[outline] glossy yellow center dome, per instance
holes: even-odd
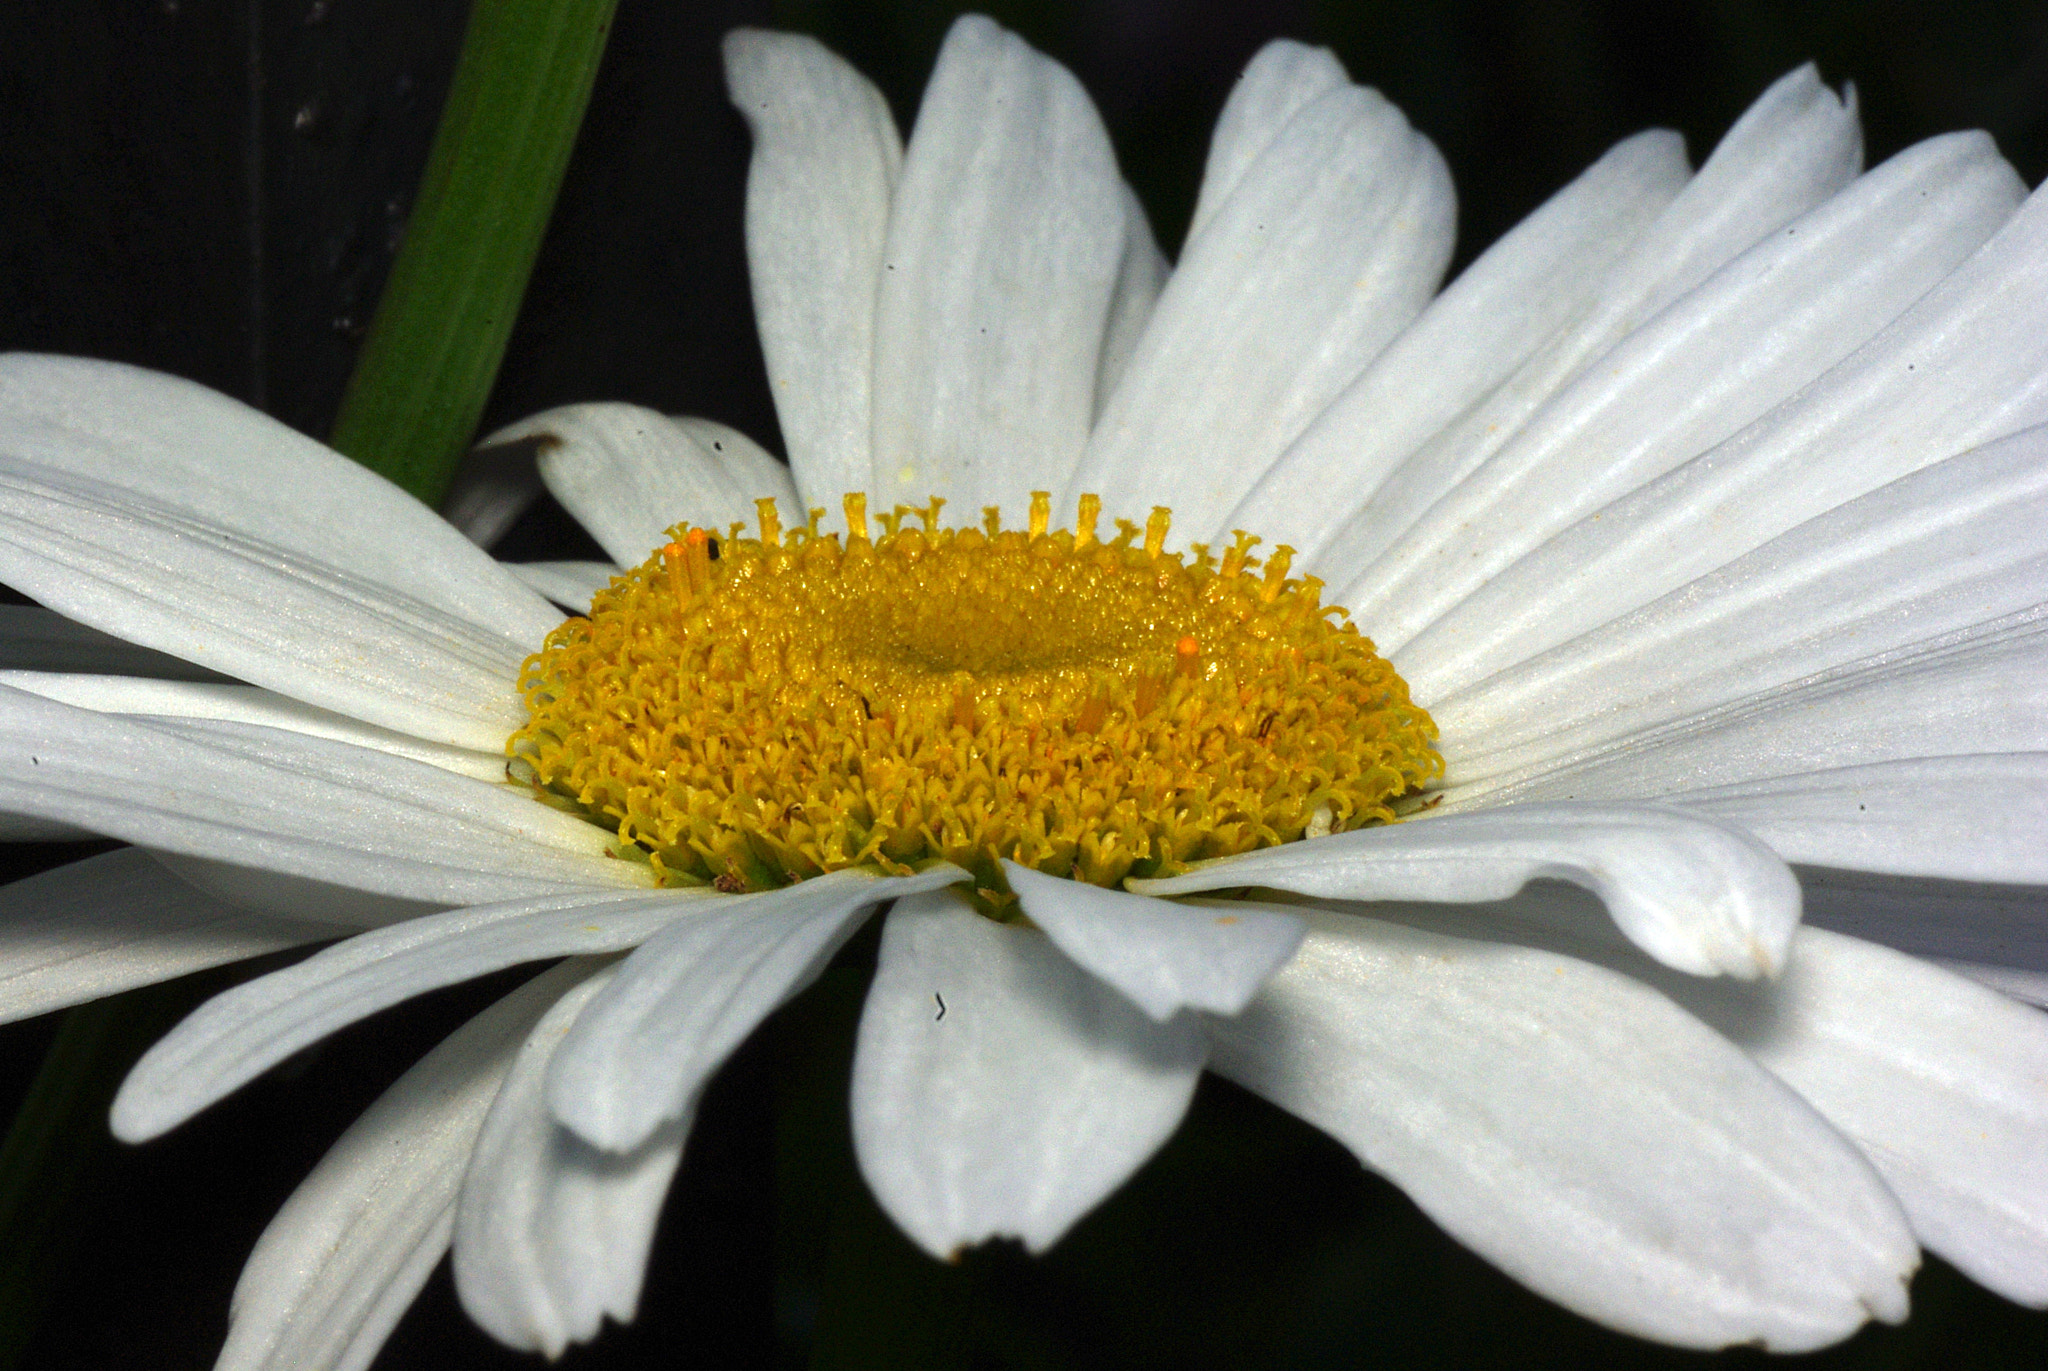
[[[1099,500],[1083,497],[1075,531],[1048,531],[1048,496],[1035,494],[1028,529],[1003,531],[993,508],[980,529],[941,527],[939,500],[920,512],[900,507],[871,538],[862,495],[846,496],[847,537],[819,532],[822,510],[785,536],[771,501],[761,501],[758,539],[678,525],[669,544],[596,596],[589,616],[568,619],[521,669],[530,722],[510,738],[511,773],[547,799],[616,831],[621,855],[649,861],[662,882],[761,890],[848,866],[900,873],[939,858],[960,864],[1000,904],[1000,858],[1097,884],[1176,872],[1191,862],[1394,819],[1396,802],[1442,772],[1434,723],[1339,609],[1319,605],[1315,578],[1289,579],[1286,547],[1259,565],[1244,534],[1218,559],[1198,544],[1191,557],[1165,551],[1167,510],[1105,542],[1095,536]]]

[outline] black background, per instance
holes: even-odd
[[[567,1366],[1680,1366],[1712,1361],[1608,1335],[1533,1298],[1436,1234],[1405,1200],[1312,1130],[1212,1080],[1180,1135],[1142,1175],[1042,1261],[994,1248],[951,1270],[927,1263],[893,1235],[849,1174],[843,1107],[847,1035],[872,953],[858,943],[819,987],[770,1023],[713,1086],[664,1220],[640,1322],[566,1358]],[[325,434],[404,221],[461,33],[465,6],[452,0],[71,0],[0,3],[0,346],[80,353],[156,366],[219,387],[314,435]],[[2048,10],[2034,3],[1640,2],[1127,3],[995,5],[996,16],[1072,67],[1099,102],[1124,165],[1170,251],[1190,213],[1210,125],[1244,60],[1275,35],[1331,44],[1358,79],[1381,87],[1447,155],[1461,193],[1461,264],[1618,138],[1653,123],[1682,129],[1697,159],[1767,81],[1806,58],[1860,89],[1872,163],[1915,139],[1956,127],[1988,127],[2031,186],[2048,170]],[[801,28],[821,36],[883,85],[904,128],[954,6],[866,0],[771,4],[626,0],[486,426],[569,400],[622,399],[719,418],[778,445],[748,304],[740,220],[747,137],[722,97],[716,42],[738,23]],[[28,1364],[52,1368],[207,1367],[219,1345],[236,1271],[269,1216],[345,1125],[429,1044],[517,978],[503,977],[391,1011],[282,1068],[165,1140],[118,1153],[69,1225],[74,1250]],[[1815,1364],[1860,1367],[2048,1366],[2048,1316],[2017,1310],[1933,1263],[1915,1285],[1916,1317],[1902,1330],[1870,1330]],[[442,1270],[377,1363],[380,1368],[532,1365],[469,1327]],[[515,558],[596,554],[558,509],[543,505],[500,548]],[[17,1097],[55,1026],[52,1017],[0,1030],[0,1109]],[[76,853],[40,848],[14,853],[16,874]]]

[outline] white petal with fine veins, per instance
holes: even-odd
[[[1536,800],[1575,799],[1589,801],[1647,798],[1870,764],[1930,757],[2048,751],[2048,606],[1822,673],[1686,719],[1450,790],[1446,807],[1473,808]]]
[[[556,605],[574,614],[588,614],[594,594],[608,586],[613,578],[620,574],[621,568],[610,562],[584,561],[551,561],[528,563],[507,563],[507,569],[524,583]]]
[[[1913,473],[1796,527],[1741,558],[1608,624],[1459,691],[1414,684],[1446,738],[1456,739],[1456,780],[1462,786],[1503,771],[1560,758],[1863,660],[1900,650],[2048,602],[2048,427],[2038,427]]]
[[[1042,935],[985,920],[946,891],[900,901],[887,919],[875,978],[860,1022],[853,1077],[853,1132],[860,1169],[883,1207],[918,1245],[942,1259],[993,1236],[1016,1236],[1033,1252],[1042,1251],[1132,1174],[1173,1131],[1186,1109],[1206,1053],[1200,1029],[1188,1015],[1158,1025],[1058,953]]]
[[[1118,387],[1148,323],[1171,268],[1159,247],[1144,207],[1127,184],[1120,187],[1125,210],[1125,241],[1105,325],[1094,390],[1092,417],[1098,419]]]
[[[400,1078],[336,1143],[274,1218],[252,1252],[235,1292],[229,1335],[215,1371],[360,1371],[367,1368],[449,1246],[456,1195],[486,1113],[532,1024],[590,968],[572,964],[544,974],[474,1018]]]
[[[254,913],[209,897],[172,874],[143,851],[130,848],[97,855],[0,887],[0,1021],[10,1022],[208,968],[331,937],[347,931],[328,925]]]
[[[1318,573],[1345,590],[1424,510],[1518,432],[1539,406],[1649,318],[1770,232],[1829,198],[1861,169],[1861,135],[1852,104],[1835,99],[1809,65],[1780,79],[1733,126],[1701,170],[1631,245],[1629,251],[1596,287],[1588,306],[1553,335],[1496,390],[1409,456],[1375,491],[1370,502],[1317,557]]]
[[[2025,187],[1985,135],[1974,133],[1932,139],[1906,150],[1815,209],[1763,239],[1634,332],[1544,406],[1518,433],[1406,529],[1344,602],[1386,652],[1395,652],[1444,611],[1557,531],[1727,438],[1829,368],[1889,323],[1992,236],[2025,197]],[[1409,664],[1421,650],[1401,657],[1410,682],[1442,679]]]
[[[1163,1023],[1184,1007],[1228,1014],[1238,1013],[1270,975],[1292,955],[1306,927],[1298,917],[1286,911],[1251,904],[1233,905],[1227,911],[1196,908],[1053,877],[1004,861],[1004,872],[1025,913],[1060,950],[1086,970],[1119,990],[1154,1020]]]
[[[224,992],[198,1008],[143,1056],[121,1087],[111,1111],[114,1132],[136,1142],[163,1133],[301,1048],[349,1024],[420,993],[525,962],[555,957],[607,953],[634,946],[705,897],[669,891],[581,895],[500,905],[473,906],[416,918],[356,936],[283,970]]]
[[[34,815],[156,848],[300,876],[401,898],[446,904],[647,883],[647,874],[608,857],[606,833],[567,814],[548,810],[509,786],[488,784],[401,757],[278,729],[207,720],[141,720],[86,711],[0,685],[0,809]]]
[[[1069,72],[982,16],[967,15],[953,23],[924,96],[892,208],[876,310],[873,476],[869,489],[882,509],[941,495],[969,514],[991,504],[1021,509],[1033,487],[1057,489],[1078,458],[1092,419],[1098,363],[1127,234],[1122,185],[1106,133],[1090,101]]]
[[[138,676],[162,679],[217,682],[226,679],[206,668],[122,640],[37,605],[0,605],[0,668],[53,673],[71,672]]]
[[[2048,214],[2048,194],[2037,191],[1994,238],[1891,325],[1818,380],[1732,438],[1557,534],[1447,612],[1406,647],[1403,658],[1439,680],[1476,680],[1604,623],[1733,560],[1787,530],[1921,468],[2048,420]]]
[[[503,637],[521,641],[546,633],[553,617],[540,601],[504,573],[491,558],[414,498],[356,463],[233,399],[183,379],[120,364],[29,354],[0,356],[0,456],[43,464],[117,486],[145,503],[172,507],[198,522],[283,548],[299,559],[331,567]]]
[[[1188,241],[1123,378],[1066,489],[1066,506],[1087,491],[1101,494],[1105,515],[1144,519],[1152,503],[1171,504],[1184,535],[1203,541],[1281,452],[1429,301],[1449,260],[1456,199],[1436,150],[1375,92],[1347,85],[1327,92],[1301,109],[1256,160],[1201,234]]]
[[[1330,51],[1283,39],[1269,42],[1250,60],[1234,85],[1213,131],[1195,208],[1186,237],[1191,240],[1204,229],[1244,178],[1247,171],[1275,140],[1297,112],[1323,95],[1350,84],[1346,70]]]
[[[600,1153],[554,1122],[545,1107],[544,1084],[551,1057],[589,1002],[612,978],[608,967],[565,994],[530,1033],[479,1132],[456,1209],[453,1268],[458,1295],[471,1318],[506,1345],[557,1357],[570,1342],[593,1338],[606,1315],[624,1324],[635,1314],[656,1220],[680,1156],[688,1119],[675,1120],[629,1155]]]
[[[753,523],[756,498],[774,497],[788,510],[797,503],[788,471],[722,426],[707,442],[682,421],[640,406],[620,403],[587,403],[546,411],[497,432],[491,442],[546,439],[539,456],[539,470],[550,491],[620,566],[636,566],[665,541],[666,529],[683,520],[721,530],[733,522]]]
[[[484,749],[498,745],[524,719],[512,684],[522,658],[537,647],[552,621],[522,642],[486,629],[341,569],[82,476],[0,457],[0,578],[71,618],[309,703],[430,740]],[[549,621],[555,613],[534,596]]]
[[[614,1153],[634,1149],[692,1108],[704,1083],[769,1013],[810,984],[878,901],[963,880],[960,869],[942,865],[911,877],[879,882],[852,874],[816,879],[746,900],[709,902],[647,939],[627,960],[617,977],[577,1023],[550,1067],[547,1098],[556,1118],[589,1142]]]
[[[223,721],[274,728],[350,744],[425,763],[481,781],[500,782],[506,777],[503,747],[487,752],[435,743],[377,727],[252,686],[229,683],[167,681],[137,677],[13,671],[0,671],[0,685],[98,713]]]
[[[1451,938],[1344,914],[1309,910],[1310,937],[1242,1017],[1212,1020],[1216,1070],[1336,1136],[1465,1244],[1537,1292],[1618,1330],[1703,1349],[1751,1341],[1786,1352],[1839,1340],[1870,1317],[1901,1320],[1917,1251],[1902,1214],[1866,1161],[1803,1103],[1715,1034],[1650,989],[1607,969],[1537,949]]]
[[[901,140],[882,95],[849,65],[809,37],[741,28],[726,36],[724,51],[730,95],[751,128],[755,146],[747,183],[747,249],[754,308],[777,413],[803,502],[831,507],[842,493],[870,489],[875,308],[891,201],[902,164]]]
[[[1890,949],[1809,927],[1800,931],[1784,977],[1769,987],[1743,991],[1665,983],[1667,990],[1799,1092],[1861,1147],[1898,1198],[1922,1242],[2001,1295],[2038,1307],[2048,1304],[2048,1171],[2039,1164],[2048,1139],[2048,1024],[2040,1012]]]
[[[1382,478],[1421,443],[1491,391],[1571,315],[1585,306],[1596,283],[1691,176],[1679,135],[1658,129],[1624,141],[1495,243],[1448,286],[1296,440],[1223,522],[1297,548],[1304,569],[1317,570],[1316,554],[1368,499]]]
[[[1532,803],[1511,808],[1424,818],[1265,849],[1204,864],[1186,875],[1127,883],[1142,895],[1175,895],[1222,888],[1264,886],[1331,899],[1473,902],[1503,899],[1538,877],[1566,880],[1598,893],[1614,922],[1633,942],[1667,965],[1698,975],[1726,974],[1745,979],[1776,972],[1799,915],[1799,887],[1784,863],[1759,842],[1738,830],[1664,808]]]

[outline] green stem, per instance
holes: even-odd
[[[437,503],[476,428],[497,371],[576,137],[612,21],[616,0],[475,0],[456,72],[408,226],[333,428],[333,445],[430,503]]]

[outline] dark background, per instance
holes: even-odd
[[[579,1366],[1680,1366],[1765,1359],[1673,1353],[1605,1333],[1537,1301],[1443,1238],[1400,1197],[1314,1131],[1213,1080],[1163,1155],[1043,1261],[998,1248],[943,1269],[909,1251],[851,1178],[843,1123],[846,1046],[872,952],[858,943],[820,986],[770,1023],[713,1086],[663,1223],[640,1322],[564,1359]],[[132,361],[200,379],[317,436],[327,429],[405,218],[460,37],[466,5],[427,0],[5,0],[0,5],[0,344]],[[1689,2],[1125,3],[991,5],[998,17],[1071,66],[1098,100],[1125,167],[1170,251],[1190,214],[1210,124],[1243,62],[1271,36],[1331,44],[1357,78],[1382,88],[1447,155],[1461,194],[1460,265],[1621,136],[1653,123],[1682,129],[1697,159],[1767,81],[1806,58],[1860,90],[1872,162],[1932,132],[1986,126],[2032,186],[2048,171],[2048,7],[1977,0],[1931,5],[1693,0]],[[954,5],[855,0],[691,4],[626,0],[486,426],[569,400],[620,399],[711,416],[778,443],[749,312],[740,227],[747,137],[722,97],[716,41],[737,23],[813,31],[880,82],[905,126]],[[517,977],[428,998],[342,1035],[152,1146],[121,1150],[65,1225],[74,1249],[27,1364],[49,1368],[207,1367],[217,1349],[236,1272],[269,1216],[354,1115],[425,1048]],[[1904,1330],[1870,1330],[1814,1365],[1872,1367],[2048,1367],[2048,1316],[2016,1309],[1931,1262]],[[532,1366],[473,1331],[455,1305],[444,1267],[377,1363],[380,1368]],[[10,1110],[54,1029],[54,1017],[0,1030],[0,1110]],[[543,505],[500,548],[522,557],[595,555],[558,509]],[[15,852],[11,875],[76,854],[41,848]]]

